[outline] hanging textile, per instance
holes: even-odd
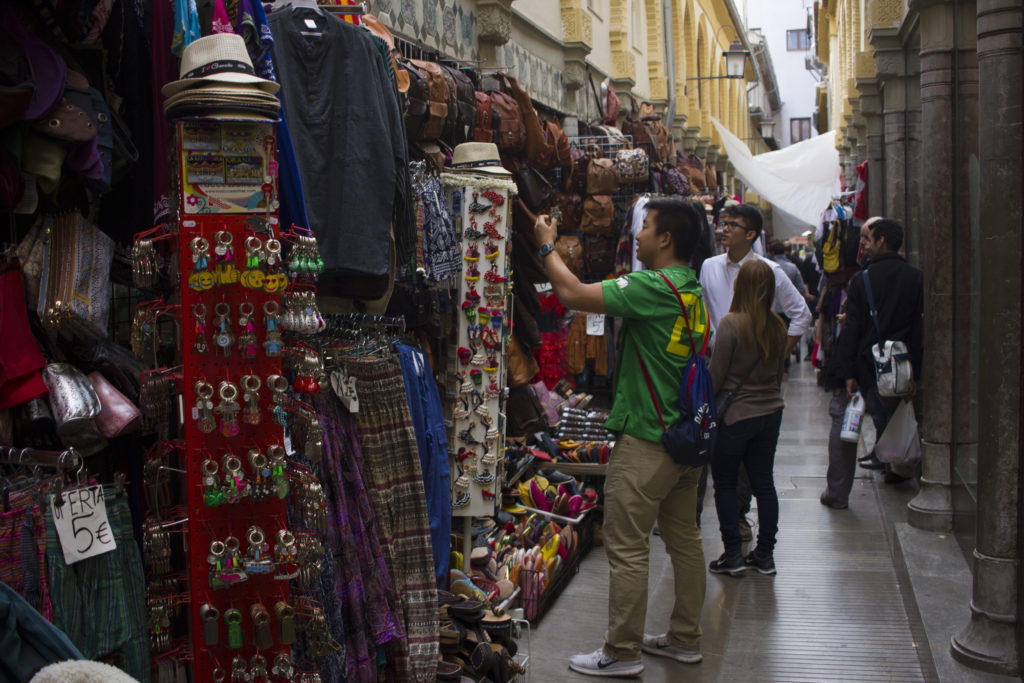
[[[341,358],[349,375],[357,378],[356,386],[360,407],[355,419],[363,458],[363,473],[375,515],[377,533],[396,592],[406,633],[406,641],[395,641],[389,652],[389,667],[393,667],[398,681],[435,681],[438,652],[439,622],[429,523],[417,448],[408,405],[395,397],[405,396],[403,375],[397,359]]]
[[[376,278],[374,286],[360,298],[376,298],[390,285],[392,221],[394,217],[399,260],[404,262],[415,245],[412,195],[408,180],[407,156],[402,117],[396,93],[389,80],[385,59],[369,32],[328,15],[300,8],[273,13],[267,18],[274,36],[273,61],[282,86],[281,95],[297,159],[310,226],[316,233],[326,267],[325,282],[343,278]],[[314,32],[306,25],[307,21],[317,24]]]
[[[65,564],[51,512],[46,512],[46,558],[51,581],[50,588],[53,607],[53,623],[65,633],[86,658],[96,660],[112,655],[114,664],[143,683],[148,683],[151,675],[150,644],[143,566],[138,546],[133,536],[132,518],[126,498],[105,490],[105,501],[110,530],[116,542],[116,550],[69,565]]]
[[[450,213],[446,209],[442,187],[437,177],[428,177],[418,183],[414,181],[414,191],[417,197],[418,211],[422,211],[424,269],[427,279],[437,282],[446,280],[461,275],[462,259]]]
[[[333,396],[322,395],[314,402],[324,430],[324,459],[321,464],[329,514],[327,545],[334,553],[336,571],[334,587],[342,608],[343,630],[331,632],[344,634],[346,653],[346,675],[349,680],[360,681],[377,680],[376,646],[404,638],[405,632],[398,616],[398,602],[375,527],[374,513],[363,475],[363,458],[352,417],[341,410]]]
[[[435,575],[438,588],[446,588],[448,580],[450,534],[452,515],[446,429],[443,410],[438,389],[426,358],[420,350],[410,346],[397,344],[398,351],[405,383],[406,395],[416,439],[425,490],[433,553]]]
[[[10,494],[11,510],[0,515],[0,581],[19,594],[48,620],[52,619],[52,613],[45,560],[46,534],[43,518],[34,499],[35,491]]]

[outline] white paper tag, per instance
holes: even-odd
[[[286,431],[283,438],[283,447],[285,451],[286,455],[290,456],[295,454],[292,441],[290,432]]]
[[[102,486],[97,485],[67,490],[62,493],[63,504],[59,505],[52,494],[50,498],[51,511],[65,561],[68,565],[115,550],[116,543],[109,525]]]
[[[332,389],[341,402],[350,413],[355,414],[359,412],[359,401],[356,388],[356,378],[347,376],[345,372],[337,370],[333,370],[330,375],[330,381]]]
[[[605,314],[587,314],[586,334],[590,336],[605,336]]]
[[[536,283],[535,286],[536,291],[542,293],[550,291],[553,289],[552,285],[548,282],[544,282],[542,283]]]
[[[316,22],[310,18],[306,18],[304,22],[307,28],[311,30],[315,30],[318,28]]]

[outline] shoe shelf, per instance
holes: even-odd
[[[543,468],[555,470],[566,474],[573,475],[586,476],[590,475],[595,476],[605,476],[607,468],[607,464],[590,463],[574,463],[554,461],[548,463],[544,463]]]

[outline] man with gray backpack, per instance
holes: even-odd
[[[903,242],[903,229],[899,222],[884,218],[871,223],[862,245],[863,254],[868,260],[868,266],[851,280],[846,305],[846,318],[836,349],[836,375],[845,380],[848,397],[852,397],[859,387],[880,439],[900,401],[913,395],[922,368],[923,328],[923,272],[908,263],[898,252]],[[892,471],[872,455],[860,462],[869,469],[886,469],[885,483],[898,483],[910,478]]]

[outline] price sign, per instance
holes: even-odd
[[[79,561],[116,550],[116,543],[108,521],[102,485],[65,490],[62,495],[63,503],[51,495],[50,502],[53,519],[66,564],[70,565]]]
[[[586,334],[590,336],[604,336],[605,332],[605,314],[587,314]]]

